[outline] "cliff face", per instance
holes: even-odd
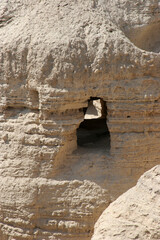
[[[133,185],[141,174],[146,170],[159,163],[160,111],[160,72],[159,63],[160,59],[159,48],[159,1],[134,2],[124,0],[118,1],[76,1],[66,0],[64,4],[61,0],[36,1],[1,0],[0,9],[0,147],[0,176],[1,180],[0,193],[0,220],[1,224],[0,239],[6,240],[15,239],[58,239],[90,239],[95,221],[111,201]],[[100,99],[106,107],[105,115],[109,132],[109,136],[103,146],[100,141],[96,145],[92,143],[84,146],[77,146],[77,130],[84,117],[84,110],[88,105],[88,100],[96,98]]]
[[[150,239],[154,240],[156,239],[160,239],[160,190],[160,164],[147,172],[139,179],[137,185],[122,195],[105,210],[95,225],[95,231],[92,240],[121,240],[125,239],[129,240],[134,239],[148,240]]]

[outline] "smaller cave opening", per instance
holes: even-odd
[[[160,21],[156,21],[158,22],[151,22],[150,24],[142,26],[140,26],[131,30],[124,30],[125,35],[129,38],[132,43],[139,48],[144,50],[146,51],[158,53],[160,52]]]
[[[107,124],[107,111],[106,102],[104,101],[100,98],[95,98],[91,97],[88,101],[88,107],[83,109],[84,115],[84,121],[80,124],[78,129],[77,130],[77,145],[84,148],[90,148],[98,150],[99,149],[103,149],[108,151],[109,153],[110,149],[110,135]]]
[[[31,90],[30,91],[30,100],[32,104],[32,108],[34,109],[38,109],[39,107],[39,92],[37,90],[33,89]]]

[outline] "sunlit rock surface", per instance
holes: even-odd
[[[91,238],[94,224],[102,212],[112,200],[134,185],[142,173],[159,163],[160,149],[159,145],[160,131],[160,80],[159,27],[159,1],[141,1],[113,0],[81,0],[77,1],[43,0],[30,0],[26,1],[14,0],[0,0],[0,150],[0,176],[1,180],[0,191],[0,240],[21,240],[64,239],[87,240]],[[102,119],[94,122],[91,129],[85,129],[86,143],[77,146],[77,129],[84,119],[84,114],[90,99],[100,99],[105,107]],[[107,121],[106,130],[102,130],[100,121]]]
[[[90,239],[95,240],[122,240],[126,239],[129,240],[133,239],[146,240],[156,240],[160,239],[160,164],[147,172],[139,179],[137,185],[125,193],[121,196],[106,209],[98,220],[95,225],[95,229],[93,237]]]

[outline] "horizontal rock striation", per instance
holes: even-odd
[[[113,1],[75,1],[67,0],[64,4],[61,0],[37,1],[1,0],[0,9],[0,150],[0,176],[1,180],[0,193],[0,240],[25,240],[74,239],[91,239],[94,223],[110,202],[133,185],[142,173],[155,165],[159,163],[160,147],[159,149],[160,97],[159,85],[160,81],[160,70],[159,66],[160,56],[157,46],[157,41],[152,43],[151,49],[141,47],[143,42],[139,45],[129,36],[127,31],[136,31],[137,23],[134,18],[130,17],[131,11],[136,17],[140,8],[139,5],[130,6],[129,1]],[[84,108],[88,107],[89,98],[98,98],[106,104],[106,120],[110,136],[104,144],[103,139],[96,146],[88,147],[77,146],[77,137],[76,132],[80,124],[84,119]],[[140,25],[148,26],[153,20],[156,25],[160,21],[148,11],[153,5],[148,3],[141,3],[144,8],[141,17]],[[124,3],[128,6],[126,16],[122,15]],[[154,6],[159,7],[159,1],[154,1]],[[124,29],[124,25],[128,26],[129,30]]]

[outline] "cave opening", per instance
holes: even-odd
[[[109,153],[110,149],[110,135],[107,124],[107,110],[106,103],[103,99],[95,97],[91,97],[88,101],[88,106],[87,108],[83,108],[84,116],[84,121],[80,124],[78,129],[77,130],[77,144],[79,147],[88,148],[93,148],[97,150],[99,149],[103,149],[108,151]]]

